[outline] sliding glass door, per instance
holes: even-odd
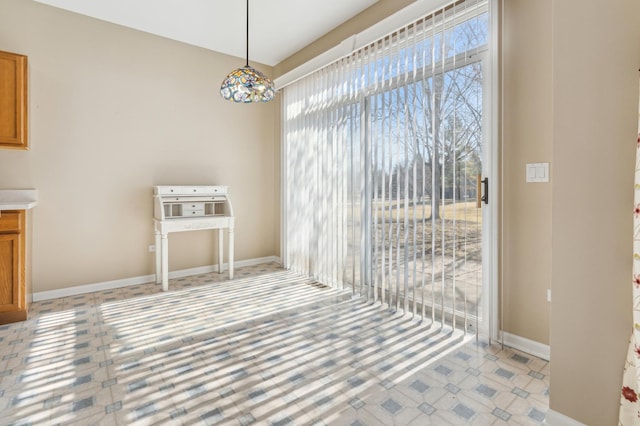
[[[482,209],[485,184],[479,185],[488,173],[489,134],[488,79],[489,14],[487,1],[473,0],[452,4],[329,66],[284,89],[284,260],[285,266],[370,300],[456,328],[467,330],[476,326],[483,316],[483,258],[486,266],[487,211]]]

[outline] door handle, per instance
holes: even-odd
[[[489,184],[488,177],[483,179],[481,178],[481,174],[477,174],[477,203],[476,208],[482,208],[482,202],[488,205],[489,188]]]

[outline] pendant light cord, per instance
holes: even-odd
[[[245,67],[249,67],[249,0],[247,0],[246,3],[246,63]]]

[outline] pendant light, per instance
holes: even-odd
[[[246,0],[246,64],[243,68],[238,68],[229,73],[222,83],[220,90],[222,97],[227,100],[232,100],[236,102],[248,103],[257,102],[268,102],[274,98],[275,92],[273,84],[271,80],[261,72],[249,66],[249,0]]]

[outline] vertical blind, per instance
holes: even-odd
[[[321,282],[394,308],[444,321],[446,313],[467,312],[470,283],[479,284],[481,245],[481,215],[475,207],[476,176],[481,170],[483,131],[483,55],[488,49],[489,20],[487,0],[469,0],[453,3],[284,88],[283,194],[284,202],[284,267],[313,277]],[[480,298],[477,286],[473,298]]]

